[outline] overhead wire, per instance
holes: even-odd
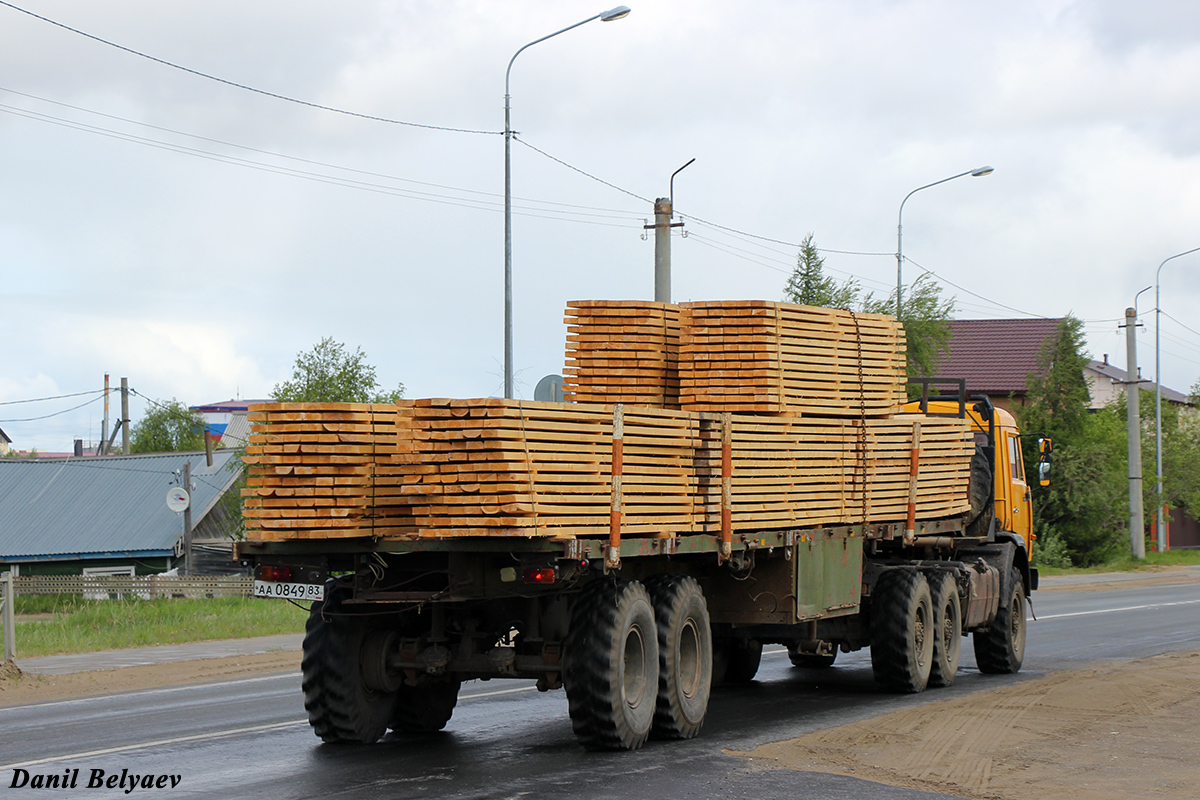
[[[461,197],[393,186],[272,164],[115,130],[0,103],[0,112],[140,145],[270,173],[387,195],[479,210],[497,212],[504,207],[498,194],[429,183],[300,158],[150,125],[146,127],[287,160],[394,181],[416,184],[479,197]],[[516,205],[513,212],[520,216],[617,227],[633,227],[640,218],[636,212],[592,207],[525,198],[517,198],[522,202],[533,205]],[[116,118],[137,126],[145,123]]]
[[[421,129],[481,135],[503,135],[503,131],[474,129],[418,123],[362,113],[325,105],[265,90],[223,78],[148,54],[43,16],[4,0],[0,0],[0,5],[75,34],[138,57],[211,81],[290,103],[361,119]]]
[[[20,400],[0,401],[0,406],[31,403],[85,396],[92,394],[104,393],[105,389],[98,389],[84,392],[72,393],[53,396]]]
[[[65,414],[79,409],[103,399],[100,395],[70,408],[49,414],[37,417],[18,419],[8,419],[0,420],[0,423],[20,423],[44,420]]]

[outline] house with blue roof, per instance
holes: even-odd
[[[243,467],[234,450],[217,449],[210,467],[203,452],[48,459],[0,459],[0,571],[11,570],[21,575],[120,574],[151,574],[182,566],[184,549],[184,515],[168,508],[168,494],[181,486],[184,463],[191,463],[192,573],[237,574],[238,568],[231,560],[231,532],[236,526],[239,506],[225,496],[235,493]]]

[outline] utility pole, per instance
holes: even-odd
[[[106,372],[104,376],[104,410],[100,443],[97,450],[97,455],[107,455],[107,449],[109,422],[109,404],[110,382],[109,373]]]
[[[1136,346],[1136,310],[1128,307],[1125,312],[1125,324],[1127,348],[1127,373],[1125,382],[1127,406],[1128,468],[1130,514],[1129,531],[1132,556],[1139,559],[1145,558],[1144,521],[1140,428],[1140,376],[1138,372]]]
[[[654,302],[671,303],[671,249],[670,234],[672,211],[672,204],[670,198],[657,198],[654,206],[655,222],[653,227],[655,231],[654,286]]]
[[[670,240],[671,228],[684,226],[682,222],[672,224],[673,210],[673,182],[675,175],[695,161],[694,157],[673,173],[670,179],[670,198],[657,198],[654,205],[655,225],[644,225],[645,229],[655,229],[655,241],[654,298],[655,302],[671,304],[671,244]]]
[[[130,454],[129,390],[127,377],[121,377],[121,420],[120,422],[122,430],[122,452],[125,456]]]
[[[184,576],[190,576],[192,567],[192,497],[191,467],[190,458],[184,462],[182,476],[183,488],[188,494],[188,504],[183,513],[184,523]]]

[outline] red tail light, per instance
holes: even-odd
[[[551,567],[544,567],[540,568],[528,568],[524,569],[522,579],[525,584],[545,585],[554,583],[556,578],[556,570]]]
[[[291,580],[292,576],[292,570],[290,567],[276,566],[264,566],[258,567],[258,577],[260,580],[269,581],[286,582]]]

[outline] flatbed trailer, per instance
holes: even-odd
[[[964,635],[972,635],[979,669],[991,673],[1016,673],[1024,658],[1026,598],[1037,585],[1037,571],[1030,566],[1029,491],[1019,470],[1020,436],[1010,415],[960,391],[956,399],[925,400],[904,408],[914,422],[940,413],[966,420],[974,434],[969,510],[947,517],[918,519],[912,514],[888,521],[747,530],[721,525],[719,530],[636,537],[610,537],[500,535],[441,537],[359,536],[254,540],[238,543],[234,557],[254,565],[257,595],[311,600],[303,663],[305,704],[314,732],[326,741],[375,742],[389,729],[416,733],[440,730],[450,721],[462,680],[534,679],[542,692],[565,687],[575,735],[587,749],[635,749],[649,737],[690,738],[700,733],[712,685],[753,680],[765,642],[784,644],[797,667],[830,667],[839,653],[870,647],[874,676],[885,689],[909,693],[954,682]]]
[[[566,404],[487,399],[406,401],[388,406],[264,406],[255,408],[245,512],[250,533],[234,556],[255,566],[255,594],[310,601],[303,656],[304,703],[314,732],[325,741],[374,742],[390,730],[418,733],[440,730],[450,721],[463,680],[532,679],[542,691],[564,688],[575,735],[586,749],[635,749],[650,737],[691,738],[701,731],[713,685],[753,680],[765,642],[783,644],[798,667],[830,667],[838,653],[870,648],[874,676],[885,689],[909,693],[954,682],[964,636],[971,635],[980,671],[1012,674],[1024,658],[1026,598],[1038,583],[1030,563],[1032,514],[1016,421],[985,398],[968,398],[961,380],[953,397],[929,398],[930,378],[919,401],[905,404],[904,328],[892,317],[763,301],[717,301],[674,305],[628,301],[580,301],[567,305]]]

